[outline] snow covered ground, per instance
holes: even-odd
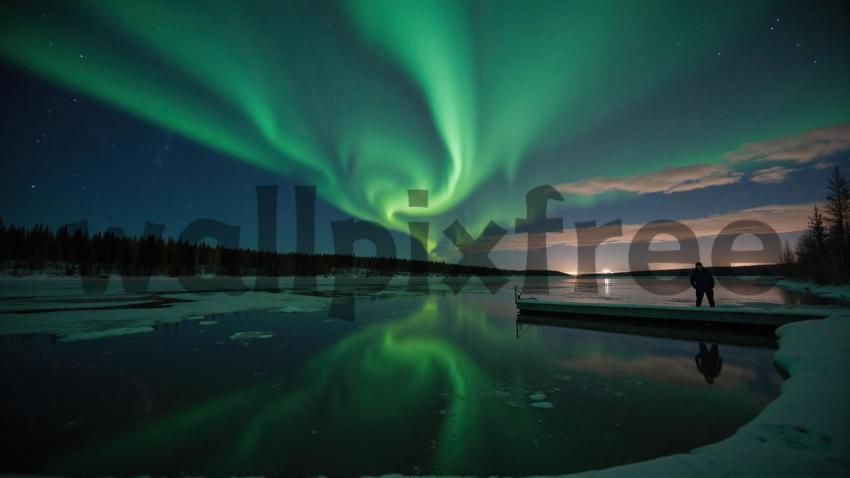
[[[687,454],[673,455],[639,463],[579,474],[588,477],[629,476],[850,476],[850,309],[846,315],[836,315],[827,319],[792,323],[777,329],[780,347],[775,356],[776,364],[791,376],[783,385],[781,395],[767,406],[755,419],[741,428],[731,437],[718,443],[696,449]]]

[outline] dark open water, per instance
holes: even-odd
[[[773,366],[771,348],[719,344],[720,367],[708,357],[708,377],[695,363],[701,342],[525,323],[518,329],[510,286],[494,296],[481,287],[468,287],[464,293],[358,301],[355,322],[328,319],[325,313],[256,313],[228,314],[161,327],[152,333],[73,343],[59,343],[46,336],[0,338],[0,433],[5,437],[0,471],[75,474],[370,474],[395,472],[409,474],[553,474],[608,467],[690,450],[729,437],[778,395],[782,379]],[[610,279],[600,292],[608,299],[683,303],[691,297],[648,297],[628,279]],[[718,293],[719,301],[793,303],[818,301],[775,290],[757,297]],[[565,281],[552,294],[577,297],[573,282]]]

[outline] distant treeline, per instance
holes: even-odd
[[[846,173],[836,165],[832,171],[827,186],[828,192],[823,209],[815,207],[809,219],[809,225],[793,250],[786,242],[782,260],[788,276],[799,278],[810,279],[820,283],[850,283],[850,186]]]
[[[49,272],[70,275],[101,275],[114,274],[147,276],[154,275],[188,276],[197,274],[282,276],[305,275],[330,275],[342,273],[361,273],[367,275],[413,274],[460,275],[563,275],[554,271],[523,271],[459,265],[436,261],[424,261],[393,258],[327,254],[277,253],[240,248],[236,249],[151,236],[124,236],[109,232],[99,232],[91,235],[80,230],[71,233],[66,226],[53,232],[48,226],[37,225],[30,229],[12,225],[7,227],[0,218],[0,267],[13,274],[28,274],[36,272]]]

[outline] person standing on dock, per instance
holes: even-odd
[[[703,296],[707,296],[710,307],[715,307],[715,303],[713,290],[715,283],[714,278],[711,272],[703,266],[702,262],[697,262],[694,269],[691,274],[690,278],[690,282],[696,293],[696,306],[701,307]]]

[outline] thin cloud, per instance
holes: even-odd
[[[741,173],[729,172],[723,175],[705,177],[700,179],[679,184],[665,191],[666,194],[689,191],[711,187],[732,184],[739,182],[742,175]]]
[[[786,161],[800,163],[807,163],[844,151],[850,151],[850,124],[835,126],[817,129],[800,134],[766,141],[749,143],[743,145],[736,150],[724,154],[724,158],[733,163],[738,163],[754,161]]]
[[[794,170],[780,166],[773,167],[754,171],[750,177],[750,181],[763,184],[775,184],[784,182],[785,180]]]
[[[735,171],[730,166],[741,168],[744,164],[771,161],[780,161],[802,165],[814,162],[814,168],[822,169],[830,165],[823,159],[844,151],[850,152],[850,124],[846,124],[813,130],[800,134],[759,142],[747,143],[723,155],[727,163],[715,164],[699,164],[681,167],[672,167],[650,173],[616,177],[598,177],[557,185],[561,192],[591,196],[615,190],[640,194],[661,193],[670,194],[738,183],[744,177],[744,173]],[[748,178],[753,182],[763,184],[783,183],[796,168],[785,166],[775,166],[755,170]]]
[[[559,191],[576,194],[589,195],[599,194],[612,190],[618,190],[640,194],[659,193],[667,194],[700,189],[709,187],[737,183],[741,178],[743,174],[730,171],[725,165],[698,164],[684,167],[671,167],[652,173],[619,177],[597,177],[571,183],[566,183],[556,186]]]

